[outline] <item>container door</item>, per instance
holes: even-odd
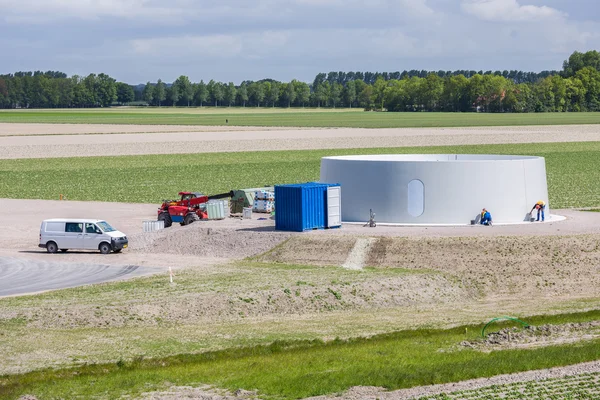
[[[336,227],[341,226],[341,186],[333,186],[327,188],[327,227]]]

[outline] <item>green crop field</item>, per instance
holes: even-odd
[[[600,124],[600,113],[531,113],[527,114],[451,113],[406,113],[366,112],[356,109],[286,109],[282,110],[269,108],[164,108],[134,108],[59,110],[0,110],[0,123],[64,123],[87,124],[128,124],[151,125],[225,125],[240,126],[322,127],[392,128],[405,127],[446,127],[491,126]]]
[[[476,400],[499,399],[511,400],[524,399],[534,400],[563,399],[596,399],[600,398],[600,373],[588,373],[561,378],[557,378],[514,383],[501,385],[494,385],[482,388],[421,397],[417,400],[458,400],[465,399]]]
[[[108,364],[87,365],[61,370],[49,369],[26,374],[0,377],[0,394],[14,397],[26,393],[44,398],[118,398],[123,395],[133,395],[154,390],[167,390],[169,385],[182,386],[208,384],[234,391],[240,388],[257,390],[263,399],[291,399],[341,392],[357,385],[377,386],[392,390],[401,388],[458,381],[474,378],[571,364],[600,359],[600,342],[597,338],[576,344],[486,352],[460,347],[459,343],[464,340],[474,340],[480,332],[481,324],[444,330],[424,329],[398,332],[365,339],[335,340],[325,343],[317,341],[276,342],[270,345],[239,348],[207,353],[146,360],[141,357],[130,362],[124,361]],[[533,324],[552,322],[580,322],[598,319],[598,311],[578,314],[534,317],[527,320]],[[588,381],[582,378],[581,389],[588,389]],[[478,399],[498,397],[489,397],[472,397]]]
[[[600,201],[600,142],[578,142],[572,143],[513,144],[473,146],[419,147],[361,149],[222,153],[71,158],[0,160],[0,198],[58,199],[61,194],[72,200],[84,200],[157,203],[163,199],[176,197],[180,190],[200,191],[209,194],[216,194],[234,189],[319,180],[320,158],[324,156],[349,154],[420,153],[473,153],[538,155],[546,158],[550,203],[553,208],[586,207],[599,207]]]

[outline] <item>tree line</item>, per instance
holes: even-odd
[[[600,54],[597,50],[583,53],[575,52],[564,62],[562,71],[543,71],[539,73],[516,71],[419,71],[415,70],[400,72],[341,72],[319,73],[311,84],[295,80],[284,82],[268,79],[257,81],[243,81],[238,85],[211,80],[194,83],[186,76],[182,75],[171,84],[158,81],[135,86],[120,82],[103,73],[69,77],[60,71],[19,72],[0,76],[0,108],[43,108],[104,107],[127,104],[156,106],[275,107],[355,107],[393,111],[454,111],[513,112],[580,111],[600,111]]]

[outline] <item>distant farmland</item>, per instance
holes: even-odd
[[[600,113],[529,113],[525,114],[503,113],[437,113],[417,112],[413,113],[367,112],[357,109],[290,109],[256,108],[183,108],[164,107],[160,108],[137,108],[45,110],[0,110],[0,123],[57,123],[80,124],[129,124],[152,125],[192,125],[215,126],[224,125],[237,126],[324,127],[389,128],[417,127],[454,127],[487,126],[550,125],[600,124]]]

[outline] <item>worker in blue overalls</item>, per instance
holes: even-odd
[[[540,221],[540,213],[541,215],[541,220],[543,223],[545,219],[545,215],[544,213],[546,204],[543,200],[539,200],[538,203],[537,201],[531,210],[530,213],[532,213],[534,209],[537,210],[537,217],[536,221]]]
[[[481,218],[480,223],[483,225],[492,226],[492,217],[490,212],[484,208],[483,207],[481,214]]]

